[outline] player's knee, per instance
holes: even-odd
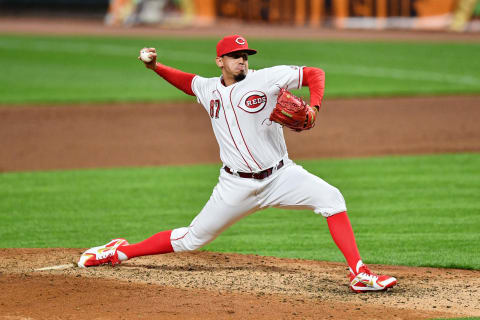
[[[194,251],[204,246],[213,240],[216,237],[205,233],[199,234],[194,228],[190,227],[185,227],[176,229],[172,230],[171,242],[172,246],[175,252]]]
[[[327,204],[326,208],[323,208],[323,210],[318,210],[320,211],[316,213],[321,213],[322,215],[326,217],[334,215],[341,212],[346,211],[346,204],[344,198],[342,194],[338,188],[332,186],[329,190],[328,193],[324,194],[325,199]]]

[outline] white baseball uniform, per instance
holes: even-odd
[[[328,217],[346,210],[345,200],[339,190],[318,177],[310,173],[289,159],[281,125],[270,121],[269,117],[276,104],[279,88],[300,89],[302,82],[302,67],[292,66],[276,66],[256,71],[249,70],[245,79],[227,87],[223,85],[221,77],[209,78],[195,76],[192,81],[192,90],[209,115],[214,133],[220,148],[220,157],[223,164],[218,181],[208,202],[188,227],[173,229],[171,236],[171,243],[175,252],[195,250],[214,240],[220,233],[235,222],[249,214],[268,207],[275,207],[299,209],[312,209],[316,213]],[[244,178],[237,173],[250,173],[261,172],[271,168],[273,173],[264,179]]]

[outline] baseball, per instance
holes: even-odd
[[[140,55],[141,60],[147,63],[151,62],[152,60],[151,56],[150,55],[151,53],[146,50],[141,50]]]

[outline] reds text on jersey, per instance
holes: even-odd
[[[292,66],[276,66],[259,70],[249,70],[245,79],[227,87],[222,84],[220,77],[210,78],[195,76],[192,81],[192,90],[197,98],[198,102],[202,104],[210,116],[214,133],[220,148],[220,158],[224,164],[234,170],[242,172],[258,172],[274,166],[282,159],[288,155],[283,134],[282,126],[269,120],[269,116],[276,104],[279,88],[296,89],[301,89],[303,72],[302,67]]]

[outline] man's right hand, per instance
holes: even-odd
[[[138,59],[144,63],[146,67],[152,70],[155,70],[157,56],[156,49],[154,48],[144,48],[139,51],[145,50],[148,52],[150,52],[150,57],[153,59],[149,62],[146,62],[141,59],[140,55],[139,53]]]

